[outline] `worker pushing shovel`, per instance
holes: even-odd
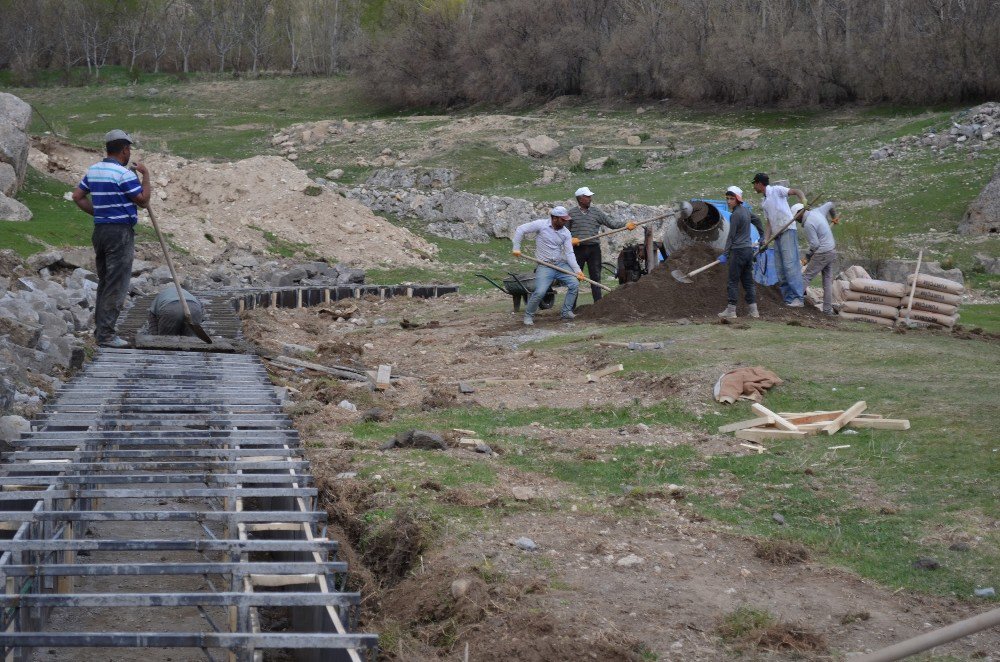
[[[525,325],[534,325],[533,319],[545,294],[554,280],[565,285],[567,290],[561,311],[561,319],[570,321],[575,317],[573,310],[579,287],[578,282],[594,282],[585,278],[574,255],[571,232],[565,228],[570,219],[568,211],[562,206],[556,206],[550,212],[549,219],[540,219],[518,226],[514,233],[512,254],[517,257],[523,257],[537,262],[534,289],[528,300],[523,321]],[[520,249],[522,240],[528,234],[536,235],[536,258],[523,256]]]

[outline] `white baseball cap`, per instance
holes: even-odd
[[[586,196],[592,196],[595,194],[587,187],[585,186],[577,189],[574,195],[575,197]]]
[[[550,215],[555,217],[568,218],[570,217],[567,209],[563,206],[556,206],[550,211]]]
[[[794,218],[804,207],[805,206],[801,203],[798,203],[794,205],[790,208],[792,215]]]
[[[104,142],[107,143],[118,140],[127,140],[130,144],[134,144],[134,141],[128,133],[120,129],[115,129],[105,133]]]
[[[726,190],[726,194],[733,194],[739,202],[743,202],[743,193],[742,189],[736,186],[729,186]]]

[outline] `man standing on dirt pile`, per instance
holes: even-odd
[[[739,187],[729,186],[725,195],[727,205],[731,211],[729,232],[726,242],[725,252],[718,259],[723,263],[727,263],[729,268],[727,289],[728,301],[727,308],[718,315],[722,318],[737,318],[736,307],[738,302],[739,286],[742,282],[750,317],[759,318],[753,274],[753,262],[754,254],[750,228],[752,224],[763,236],[764,230],[761,219],[743,205],[743,191]]]
[[[564,273],[542,265],[536,266],[534,290],[528,299],[523,320],[524,325],[533,325],[533,318],[543,298],[554,280],[567,286],[567,291],[561,311],[561,319],[570,320],[576,317],[572,311],[576,301],[578,290],[577,280],[584,281],[584,275],[575,258],[570,231],[565,227],[571,218],[564,206],[557,206],[551,210],[549,219],[540,219],[518,226],[514,233],[512,254],[517,257],[521,256],[521,241],[526,234],[536,234],[536,258],[575,273],[576,279]]]
[[[832,300],[832,282],[837,260],[836,245],[829,223],[835,224],[840,220],[832,202],[828,202],[807,212],[803,204],[797,204],[791,207],[792,214],[798,222],[802,223],[809,249],[804,260],[803,280],[806,286],[817,274],[822,273],[823,295],[823,312],[828,315],[833,315]]]
[[[779,235],[774,243],[779,286],[786,304],[791,307],[802,307],[805,289],[802,277],[798,246],[797,233],[793,225]],[[765,173],[757,173],[753,179],[754,190],[764,196],[763,209],[768,221],[768,230],[763,241],[767,241],[793,218],[788,202],[788,195],[796,195],[803,205],[807,203],[805,194],[801,190],[777,185],[769,185],[769,176]]]
[[[118,348],[127,347],[128,343],[116,334],[115,324],[128,293],[134,254],[134,227],[138,220],[137,207],[147,207],[151,193],[149,172],[142,163],[135,163],[135,169],[142,177],[141,185],[135,173],[126,167],[131,157],[131,146],[134,142],[126,132],[116,128],[105,135],[106,158],[90,167],[72,195],[72,199],[81,210],[94,217],[93,245],[95,250],[98,285],[95,312],[95,337],[99,346]]]
[[[615,230],[622,227],[632,230],[637,226],[633,222],[623,223],[614,221],[602,211],[591,206],[593,192],[587,187],[581,187],[574,192],[578,206],[569,211],[571,220],[569,227],[572,237],[573,250],[579,265],[587,267],[590,280],[601,282],[602,259],[600,238],[592,238],[599,234],[601,225]],[[597,285],[592,284],[591,288],[594,302],[600,300],[603,290]]]
[[[147,327],[149,335],[186,336],[196,336],[194,332],[186,322],[183,309],[177,292],[177,288],[173,283],[162,289],[149,307],[147,319]],[[183,289],[181,291],[188,306],[193,324],[201,325],[203,319],[203,307],[200,301],[193,295]]]

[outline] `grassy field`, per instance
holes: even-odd
[[[471,429],[503,450],[500,462],[562,482],[598,511],[610,511],[620,516],[641,515],[641,502],[610,506],[625,492],[652,491],[672,483],[684,486],[691,507],[737,533],[799,541],[826,563],[846,567],[886,585],[967,598],[975,587],[995,585],[1000,559],[1000,510],[995,480],[1000,466],[992,420],[981,413],[991,410],[1000,383],[1000,355],[979,341],[957,341],[943,334],[896,334],[854,325],[832,331],[761,322],[739,332],[718,324],[687,327],[664,325],[601,327],[604,340],[676,340],[661,352],[614,351],[607,360],[625,364],[624,380],[636,375],[713,375],[725,364],[766,365],[786,381],[767,396],[767,406],[779,412],[842,408],[864,399],[872,412],[911,420],[912,430],[901,432],[865,430],[784,442],[768,442],[766,454],[704,456],[687,444],[669,448],[618,447],[611,454],[583,457],[559,451],[552,445],[501,431],[537,423],[558,430],[617,428],[639,422],[710,434],[720,425],[754,416],[746,403],[727,406],[700,401],[711,410],[700,416],[673,397],[651,407],[623,404],[572,410],[549,408],[497,410],[475,407],[426,412],[399,412],[391,423],[358,423],[352,429],[364,475],[379,474],[391,483],[396,503],[420,503],[436,520],[475,523],[498,514],[474,508],[443,508],[418,487],[417,474],[474,492],[495,485],[496,472],[480,462],[413,450],[405,463],[369,450],[396,432],[408,429]],[[595,329],[588,328],[524,346],[573,353]],[[931,573],[911,567],[917,557],[932,557],[941,561],[942,569]],[[969,541],[972,551],[949,550],[954,540]],[[770,516],[782,513],[788,525],[779,527]],[[378,515],[391,518],[391,507]]]

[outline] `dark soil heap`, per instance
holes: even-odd
[[[606,295],[598,303],[579,309],[580,319],[599,321],[622,322],[641,320],[673,320],[683,318],[713,318],[727,306],[728,265],[721,264],[692,277],[692,284],[679,283],[670,273],[674,268],[686,273],[716,260],[719,254],[707,244],[697,244],[671,255],[669,259],[636,282],[627,284]],[[822,319],[821,313],[812,307],[792,308],[785,306],[779,288],[756,285],[757,304],[762,318],[785,321],[805,318]],[[748,313],[741,285],[737,309],[738,317],[747,317]]]

